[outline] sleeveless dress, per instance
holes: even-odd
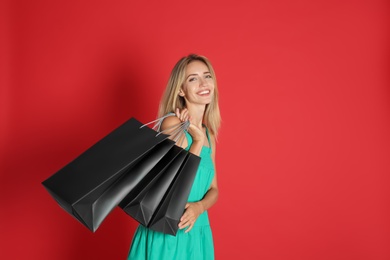
[[[176,236],[165,234],[151,230],[141,225],[139,225],[134,235],[128,257],[128,260],[201,260],[209,260],[214,259],[214,250],[212,233],[209,222],[208,214],[206,210],[197,219],[193,227],[188,233],[184,233],[186,228],[178,230]],[[214,166],[211,157],[211,147],[203,146],[200,154],[201,160],[189,195],[188,202],[195,202],[203,199],[210,186],[214,176]],[[185,133],[188,143],[186,150],[189,150],[192,143],[192,136],[185,131]],[[206,129],[206,134],[209,141],[209,145],[211,144],[207,128]]]

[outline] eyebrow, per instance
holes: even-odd
[[[191,76],[196,76],[199,74],[190,74],[185,78],[187,79]],[[207,71],[202,74],[212,74],[208,71]]]

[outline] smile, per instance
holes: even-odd
[[[206,95],[210,94],[210,90],[203,90],[197,93],[199,95]]]

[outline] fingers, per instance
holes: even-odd
[[[191,220],[186,220],[179,223],[179,229],[183,229],[187,227],[187,229],[185,231],[186,234],[188,232],[193,228],[195,221]]]
[[[176,110],[176,115],[182,122],[187,121],[189,120],[189,116],[188,109],[186,109],[186,108],[180,111],[180,110],[178,107]]]
[[[187,210],[183,215],[180,220],[180,223],[185,223],[189,221],[190,219],[194,218],[194,214],[193,214]]]
[[[192,204],[191,203],[187,203],[186,206],[186,210],[182,217],[181,216],[180,222],[178,225],[179,229],[183,229],[187,227],[187,228],[185,231],[185,233],[189,232],[192,228],[196,220],[195,213],[194,213],[192,208],[190,208],[188,207]]]
[[[181,218],[180,221],[180,223],[187,219],[187,212],[185,212]],[[180,225],[180,224],[179,223],[179,225]]]
[[[180,118],[182,122],[187,121],[189,117],[188,112],[188,110],[187,109],[183,109],[181,112],[181,116]]]
[[[180,222],[178,226],[179,226],[179,229],[182,229],[186,227],[191,224],[191,221],[188,219],[185,220]]]
[[[192,223],[194,222],[189,219],[184,219],[186,220],[181,221],[178,226],[180,230],[181,229],[182,229],[191,225],[191,223]]]
[[[185,233],[187,233],[192,229],[194,225],[192,223],[185,231]]]

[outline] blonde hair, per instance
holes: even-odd
[[[217,138],[218,130],[220,126],[221,120],[219,107],[218,102],[218,91],[216,78],[214,70],[210,62],[206,57],[194,54],[191,54],[187,56],[182,58],[177,62],[172,71],[165,90],[164,94],[160,103],[158,117],[161,117],[171,112],[175,112],[176,108],[182,109],[185,108],[185,102],[184,98],[178,95],[180,90],[182,87],[185,80],[185,72],[188,64],[194,61],[200,61],[204,63],[208,68],[214,81],[214,92],[213,99],[210,103],[206,105],[203,122],[209,130],[214,137]]]

